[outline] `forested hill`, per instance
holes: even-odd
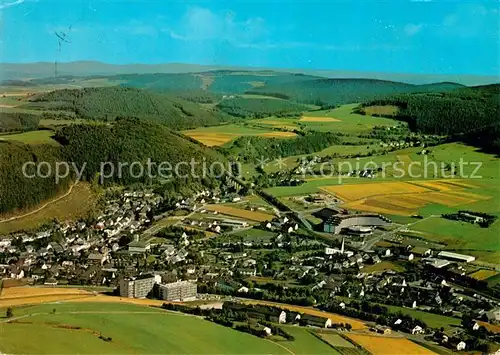
[[[172,96],[133,88],[111,87],[98,87],[100,88],[70,89],[58,90],[48,93],[33,96],[25,107],[47,110],[67,111],[74,112],[78,117],[95,120],[111,121],[118,117],[133,117],[165,124],[170,128],[176,130],[193,128],[201,126],[217,124],[232,119],[223,113],[212,109],[206,109],[193,102]]]
[[[408,122],[411,129],[429,134],[448,135],[453,139],[462,141],[496,152],[500,152],[500,84],[463,88],[449,92],[411,94],[399,95],[377,100],[373,100],[363,103],[361,107],[377,105],[394,105],[399,108],[395,118]]]
[[[464,86],[453,83],[439,83],[427,85],[415,85],[398,82],[368,79],[328,79],[322,78],[319,79],[282,83],[278,85],[266,85],[248,90],[247,93],[274,96],[287,99],[291,99],[299,102],[323,106],[328,105],[335,105],[353,103],[383,97],[389,95],[403,93],[445,91],[456,89]]]
[[[112,125],[84,125],[76,124],[64,127],[56,134],[55,139],[60,142],[61,146],[41,145],[31,145],[0,141],[0,201],[0,213],[22,208],[30,207],[55,196],[56,193],[67,190],[67,186],[71,183],[71,177],[66,178],[60,185],[55,183],[54,175],[47,178],[23,178],[22,167],[27,162],[49,162],[54,172],[55,162],[74,162],[79,170],[84,166],[83,180],[90,181],[99,177],[102,163],[106,163],[104,171],[107,175],[101,175],[103,184],[117,183],[126,185],[143,182],[155,184],[161,182],[161,191],[167,198],[181,194],[186,195],[199,190],[201,186],[213,187],[214,177],[203,178],[200,168],[204,160],[209,167],[212,161],[225,162],[224,156],[177,135],[164,126],[135,119],[120,119]],[[195,167],[196,176],[192,177],[190,172],[191,166],[184,164],[176,175],[174,168],[178,162],[190,163],[192,158],[198,163]],[[161,177],[156,166],[165,161]],[[151,174],[147,174],[148,158],[151,162]],[[114,174],[109,170],[112,165],[115,169]],[[123,170],[118,170],[121,162]],[[145,171],[141,174],[141,165]],[[129,167],[135,162],[134,168]],[[171,169],[167,169],[170,163]]]

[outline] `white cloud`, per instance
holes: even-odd
[[[162,32],[167,33],[173,39],[185,41],[202,41],[213,40],[226,41],[235,45],[250,46],[257,40],[261,39],[268,33],[263,19],[256,17],[238,21],[234,12],[228,11],[224,13],[215,13],[208,9],[194,6],[189,8],[176,28],[163,28]]]
[[[24,3],[25,0],[16,0],[16,1],[8,3],[4,2],[1,2],[0,5],[0,10],[15,6]]]
[[[410,23],[405,26],[404,31],[408,36],[413,36],[420,32],[424,26],[423,24],[416,24]]]

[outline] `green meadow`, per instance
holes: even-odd
[[[31,307],[14,308],[14,317],[29,315],[12,323],[0,323],[0,351],[9,354],[131,354],[285,354],[287,350],[273,342],[244,333],[193,316],[169,312],[156,308],[122,304],[100,303],[68,303],[66,304],[49,304]],[[0,318],[0,322],[5,321],[5,318]],[[108,340],[103,340],[101,336]]]

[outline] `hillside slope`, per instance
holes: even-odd
[[[133,88],[111,87],[100,87],[71,90],[67,89],[36,95],[30,98],[30,102],[22,107],[26,108],[48,110],[61,110],[74,112],[78,117],[96,120],[111,121],[118,117],[135,117],[164,124],[173,129],[187,129],[201,126],[217,124],[232,119],[223,113],[216,110],[206,109],[193,102],[171,96]]]
[[[360,107],[376,105],[393,105],[398,107],[398,111],[394,118],[408,122],[410,129],[430,134],[447,135],[452,139],[466,142],[496,152],[500,152],[500,84],[492,85],[458,89],[450,92],[406,94],[365,102]]]
[[[312,80],[298,81],[286,83],[281,83],[278,85],[267,85],[249,90],[248,89],[247,93],[273,96],[290,99],[304,103],[327,106],[345,104],[358,102],[377,98],[392,94],[403,93],[452,90],[463,86],[458,84],[450,83],[423,85],[415,85],[398,82],[387,81],[368,79],[314,79]]]
[[[65,190],[75,176],[74,172],[57,185],[54,174],[56,162],[73,162],[78,170],[82,170],[82,180],[91,181],[97,177],[102,184],[114,183],[126,185],[145,182],[157,186],[164,195],[173,197],[179,194],[187,194],[203,185],[211,187],[214,181],[212,176],[202,174],[201,166],[204,161],[209,166],[212,161],[226,161],[220,154],[177,135],[163,125],[132,119],[120,119],[112,125],[85,125],[77,124],[64,127],[56,133],[55,138],[61,145],[57,147],[46,145],[30,145],[0,141],[0,197],[0,213],[33,206]],[[28,162],[47,162],[53,173],[46,178],[38,177],[30,178],[23,175],[23,165]],[[192,175],[190,163],[192,159],[198,163],[194,171],[196,175]],[[176,171],[175,166],[181,162],[187,162]],[[162,163],[164,168],[159,175],[158,167]],[[44,175],[48,169],[46,165],[41,171]],[[35,174],[35,170],[27,170],[29,174]],[[148,172],[148,161],[151,167]]]

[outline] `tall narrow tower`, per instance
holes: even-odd
[[[345,239],[343,236],[342,240],[341,249],[341,254],[344,254],[345,243]]]

